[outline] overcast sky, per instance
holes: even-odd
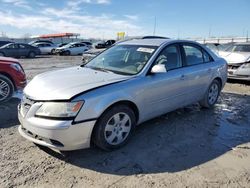
[[[130,36],[152,35],[154,30],[154,23],[156,17],[156,34],[174,38],[179,36],[181,38],[193,37],[224,36],[247,36],[247,30],[250,36],[250,0],[42,0],[0,0],[0,32],[12,37],[21,37],[28,33],[32,35],[36,35],[63,32],[69,32],[80,33],[82,38],[87,38],[91,37],[98,38],[116,38],[116,33],[120,31],[124,31]]]

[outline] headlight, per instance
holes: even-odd
[[[77,102],[47,102],[43,103],[41,107],[37,110],[36,115],[37,116],[42,117],[61,118],[71,118],[75,117],[80,110],[82,106],[84,103],[83,101],[79,101]]]
[[[20,65],[15,63],[16,64],[11,64],[10,66],[17,71],[20,72],[24,73],[24,72],[21,66]]]

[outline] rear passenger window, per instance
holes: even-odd
[[[194,45],[190,45],[186,44],[187,45],[183,45],[184,50],[186,58],[186,66],[189,66],[198,64],[205,63],[213,61],[212,57],[204,50],[199,47]]]
[[[199,64],[203,63],[203,54],[201,50],[200,49],[190,45],[183,45],[184,50],[185,52],[186,60],[186,64],[187,66]]]

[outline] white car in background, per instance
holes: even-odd
[[[73,42],[71,43],[70,43],[66,45],[55,49],[55,54],[64,55],[82,55],[82,53],[88,50],[89,50],[89,48],[86,44],[79,42]]]
[[[40,50],[42,55],[43,54],[52,54],[54,49],[57,48],[57,45],[50,43],[44,42],[40,42],[42,43],[37,43],[33,44],[33,46],[38,47]]]
[[[235,43],[223,51],[219,51],[219,56],[223,57],[228,63],[228,78],[233,79],[246,80],[250,81],[250,43]]]

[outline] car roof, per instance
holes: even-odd
[[[156,39],[134,39],[118,43],[117,45],[137,45],[154,46],[161,46],[163,44],[167,43],[182,42],[186,42],[201,45],[198,43],[193,41],[185,40],[169,39],[164,39],[156,38],[158,39],[154,38]]]
[[[39,42],[35,43],[35,45],[42,44],[51,44],[49,45],[53,44],[49,42]]]
[[[117,45],[139,45],[154,46],[160,46],[164,43],[168,41],[168,39],[134,39],[130,40],[118,43]]]

